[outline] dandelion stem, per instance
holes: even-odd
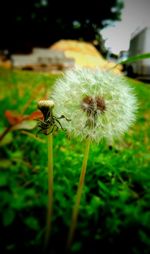
[[[45,240],[44,249],[46,249],[48,245],[49,240],[51,231],[52,215],[53,197],[53,137],[52,133],[48,135],[48,205],[47,210],[46,227]]]
[[[86,172],[87,163],[89,154],[90,144],[90,139],[88,138],[87,137],[86,142],[84,156],[82,165],[80,177],[79,181],[78,186],[76,197],[75,203],[73,208],[71,224],[68,236],[67,245],[67,249],[69,249],[72,243],[75,231],[77,225],[77,221],[78,217],[80,203],[82,191],[84,183],[84,180]]]

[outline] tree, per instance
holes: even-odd
[[[89,1],[80,0],[72,1],[40,0],[4,0],[1,4],[0,26],[1,30],[0,48],[7,48],[12,51],[21,50],[30,50],[34,46],[50,46],[54,42],[60,39],[82,39],[86,41],[92,41],[99,37],[99,29],[100,29],[108,25],[110,21],[120,20],[123,6],[122,0],[109,0],[102,2],[97,0]],[[82,1],[83,6],[81,9],[81,2]]]

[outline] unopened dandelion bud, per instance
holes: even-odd
[[[49,108],[49,109],[54,107],[54,101],[52,100],[42,100],[38,101],[38,108],[40,109],[45,108]]]
[[[53,110],[54,104],[53,100],[40,100],[37,105],[38,108],[42,113],[44,117],[44,120],[46,120],[49,116],[51,113],[52,108]]]

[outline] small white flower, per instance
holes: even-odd
[[[89,69],[82,68],[78,69],[73,69],[66,72],[62,78],[58,79],[54,87],[52,98],[55,104],[54,113],[57,117],[62,114],[71,121],[62,120],[63,127],[76,136],[80,136],[82,139],[91,138],[91,140],[98,142],[103,138],[110,140],[116,137],[118,137],[126,131],[135,119],[135,114],[137,107],[136,99],[131,89],[128,85],[126,79],[122,75],[118,75],[108,71],[91,70]]]

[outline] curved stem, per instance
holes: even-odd
[[[76,197],[75,204],[73,208],[71,224],[68,236],[67,245],[67,249],[69,249],[72,243],[75,231],[77,225],[77,221],[78,217],[80,203],[82,191],[84,183],[84,180],[86,172],[87,163],[89,154],[90,144],[90,140],[88,137],[86,141],[84,156],[81,171],[80,177],[79,181],[78,186]]]
[[[52,216],[53,198],[53,137],[52,133],[48,135],[48,206],[47,210],[46,227],[46,231],[45,238],[44,249],[46,249],[48,245],[49,240],[51,231]]]

